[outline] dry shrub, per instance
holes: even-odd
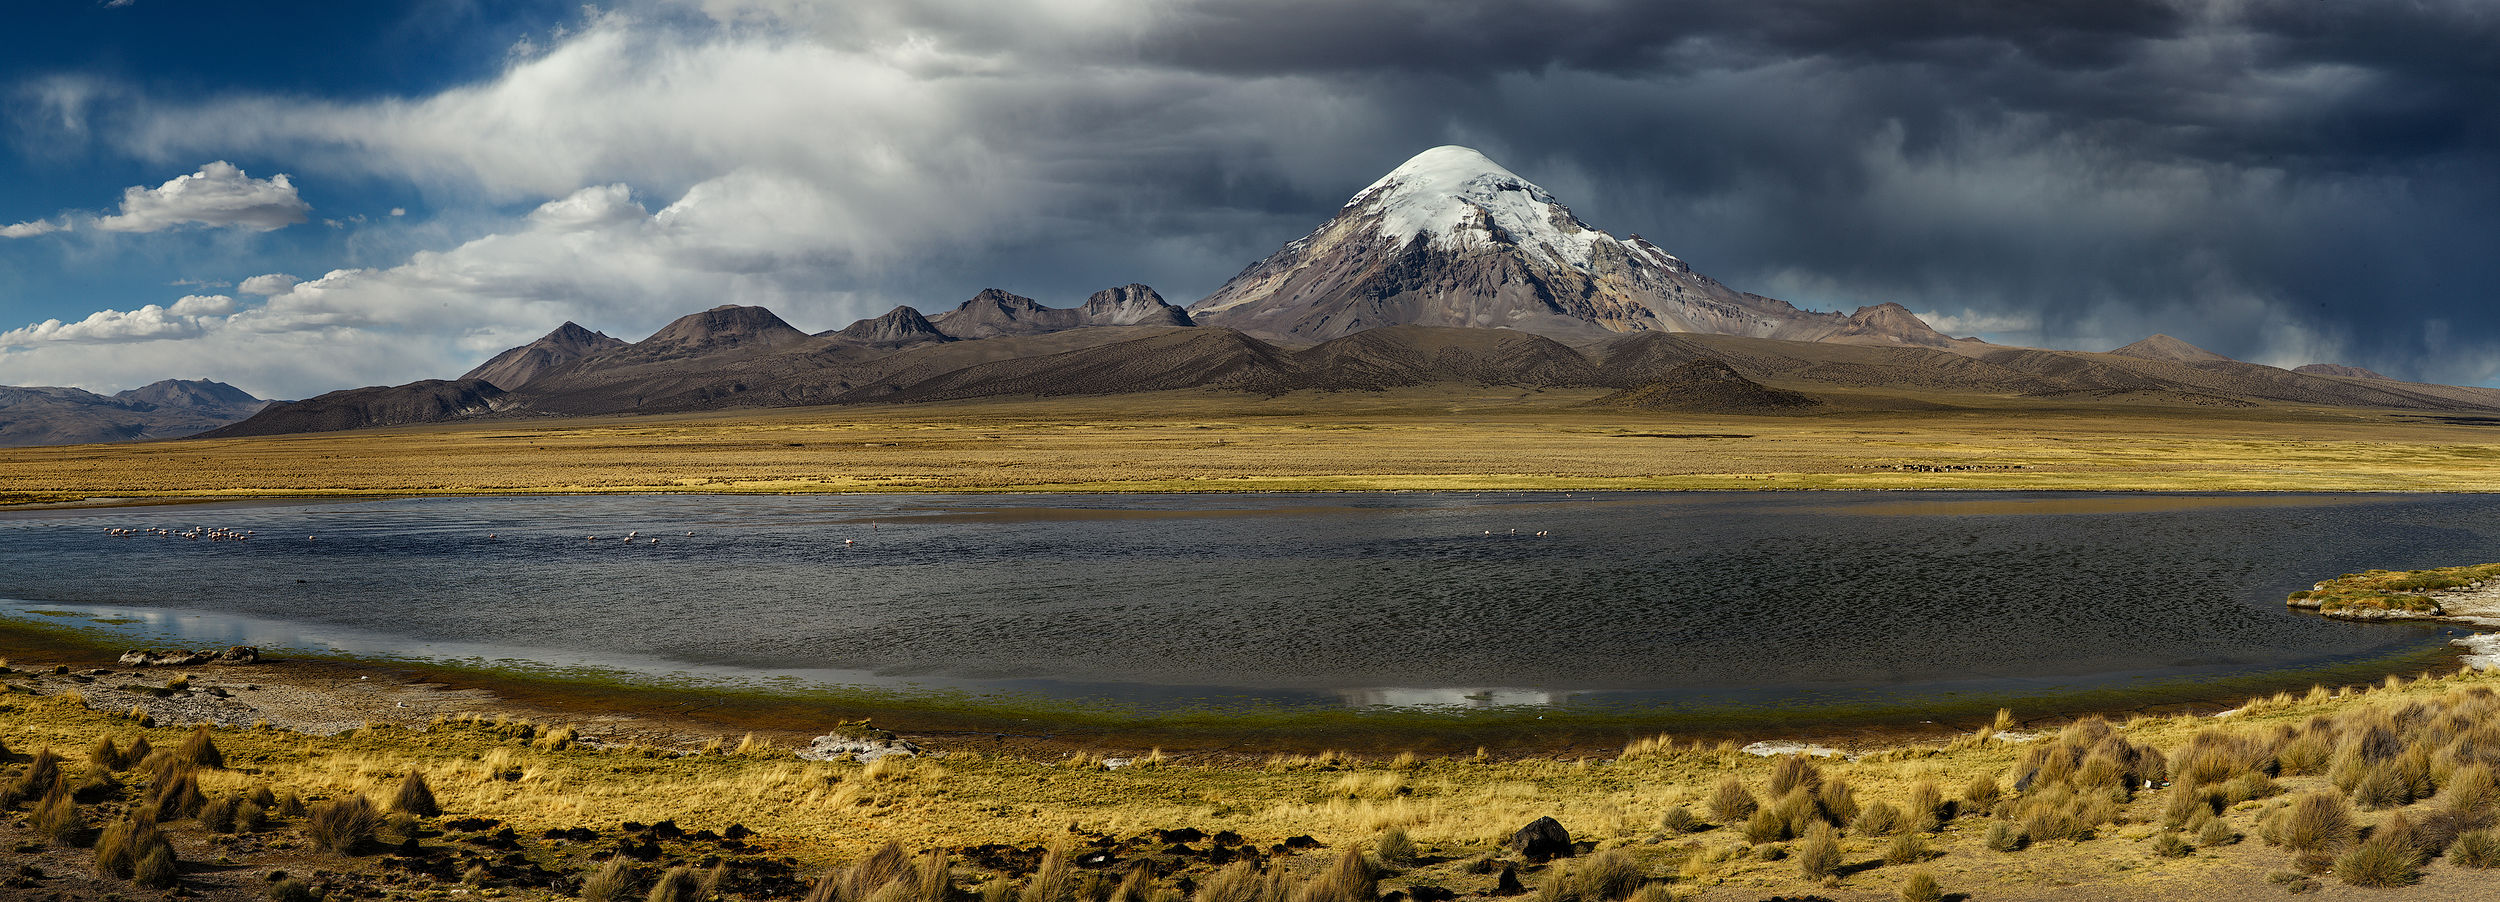
[[[2461,867],[2480,869],[2500,868],[2500,830],[2484,828],[2459,835],[2449,850],[2448,857],[2451,862]]]
[[[2419,880],[2422,858],[2409,836],[2400,831],[2381,831],[2334,859],[2333,875],[2347,885],[2378,888],[2389,888],[2409,885]]]
[[[196,766],[212,769],[223,769],[226,765],[225,756],[213,741],[209,725],[204,723],[196,728],[173,754],[177,760]]]
[[[705,889],[702,875],[690,867],[678,866],[668,870],[660,877],[646,897],[646,902],[700,902],[709,894]]]
[[[1818,823],[1806,834],[1797,851],[1797,866],[1800,874],[1809,880],[1821,880],[1834,876],[1841,863],[1841,853],[1837,833],[1827,824]]]
[[[1377,877],[1361,847],[1357,845],[1347,848],[1328,869],[1304,884],[1294,895],[1294,902],[1375,902],[1378,896]]]
[[[2195,850],[2177,832],[2166,831],[2161,833],[2152,841],[2150,848],[2154,855],[2166,858],[2180,858],[2190,854]]]
[[[1990,807],[2003,796],[2003,790],[1997,778],[1984,774],[1973,778],[1964,789],[1962,797],[1965,804],[1975,810],[1984,810]]]
[[[34,811],[30,825],[36,833],[57,844],[74,845],[85,835],[86,823],[68,792],[54,792],[46,795],[44,800]]]
[[[101,736],[88,752],[88,761],[93,768],[104,772],[119,771],[128,766],[129,762],[110,736]]]
[[[170,844],[161,842],[148,850],[137,862],[132,878],[134,884],[143,887],[158,889],[167,889],[175,886],[179,879],[178,865]]]
[[[1760,808],[1759,802],[1739,777],[1731,774],[1722,778],[1715,788],[1708,804],[1711,816],[1720,823],[1732,825],[1743,822],[1755,815]]]
[[[1953,805],[1943,800],[1941,790],[1933,780],[1922,779],[1912,785],[1906,811],[1909,817],[1908,826],[1921,832],[1935,832],[1955,814]],[[1994,778],[1981,777],[1992,800],[1996,790]],[[1983,804],[1974,800],[1973,805]]]
[[[419,817],[435,817],[440,815],[441,810],[422,772],[412,770],[401,783],[391,805],[391,810]]]
[[[1945,895],[1939,883],[1933,875],[1923,870],[1911,874],[1904,882],[1899,892],[1900,902],[1943,902]]]
[[[370,800],[360,794],[343,799],[327,801],[311,807],[305,827],[306,835],[320,848],[342,854],[354,854],[359,848],[373,840],[382,822],[382,813]]]
[[[1661,815],[1659,825],[1662,832],[1679,834],[1693,831],[1699,825],[1698,820],[1689,807],[1684,805],[1677,805],[1668,809]],[[1384,846],[1383,855],[1387,854]]]
[[[128,880],[134,875],[140,862],[162,846],[170,854],[170,843],[153,821],[136,818],[125,818],[107,827],[98,838],[94,850],[94,858],[98,873]]]
[[[622,856],[610,859],[585,879],[578,895],[585,902],[627,902],[632,892],[633,876],[631,868]]]
[[[221,795],[204,806],[197,817],[202,828],[218,833],[236,833],[239,810],[243,800],[233,795]]]
[[[1742,834],[1747,842],[1757,844],[1778,842],[1792,837],[1789,820],[1774,809],[1760,809],[1744,822]]]
[[[2341,795],[2325,792],[2311,792],[2296,798],[2264,823],[2261,834],[2267,842],[2301,852],[2332,852],[2350,843],[2358,832],[2349,807]]]
[[[1809,757],[1801,753],[1781,756],[1776,759],[1768,788],[1769,796],[1784,797],[1799,789],[1811,789],[1820,785],[1822,781],[1821,771]]]
[[[1574,876],[1579,898],[1592,902],[1610,902],[1627,898],[1645,882],[1645,876],[1629,853],[1619,848],[1601,851],[1576,870]]]
[[[911,861],[905,850],[897,842],[889,842],[843,872],[834,882],[834,902],[866,902],[888,885],[903,881],[912,876]],[[1056,855],[1060,852],[1054,847],[1051,854]]]
[[[1862,835],[1877,836],[1891,835],[1903,829],[1906,824],[1906,818],[1900,809],[1887,802],[1877,801],[1864,806],[1857,817],[1851,824],[1851,832]]]
[[[1192,902],[1256,902],[1260,899],[1263,880],[1257,865],[1249,859],[1241,859],[1223,868],[1198,885],[1192,897]]]
[[[1894,837],[1886,846],[1883,856],[1885,863],[1893,865],[1904,865],[1926,860],[1933,853],[1923,834],[1915,832],[1904,832]]]
[[[1417,848],[1405,828],[1398,826],[1392,826],[1381,833],[1377,840],[1377,854],[1384,863],[1398,867],[1411,867],[1418,857]],[[1685,811],[1680,806],[1669,813]],[[1684,813],[1689,822],[1689,812]]]
[[[1072,899],[1073,882],[1068,841],[1063,838],[1047,851],[1035,873],[1028,879],[1019,896],[1019,902],[1068,902]]]

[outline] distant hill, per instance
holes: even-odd
[[[166,380],[107,396],[75,388],[55,387],[0,387],[0,446],[20,446],[114,442],[189,436],[247,418],[269,403],[224,383],[205,380]]]
[[[505,391],[519,388],[543,374],[564,364],[583,357],[624,346],[627,342],[583,328],[569,320],[550,333],[528,344],[507,350],[460,377],[487,381]]]

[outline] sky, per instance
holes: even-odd
[[[601,4],[460,0],[220,4],[178,0],[46,0],[13,5],[0,59],[0,384],[124,389],[166,378],[217,378],[267,398],[450,376],[570,320],[630,340],[717,303],[763,304],[812,332],[905,305],[940,311],[992,286],[1065,307],[1104,287],[1142,281],[1184,305],[1328,218],[1350,195],[1421,149],[1464,143],[1550,190],[1596,228],[1643,235],[1721,282],[1818,310],[1898,301],[1950,333],[2032,346],[2106,350],[2158,332],[2262,364],[2337,362],[2424,381],[2500,385],[2500,3],[2478,0],[1619,1],[1615,0],[622,0]]]

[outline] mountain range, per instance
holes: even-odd
[[[225,383],[203,380],[165,380],[108,396],[69,387],[0,387],[0,447],[125,441],[186,436],[246,419],[269,403]]]
[[[2010,347],[1940,334],[1901,304],[1881,303],[1846,313],[1811,311],[1716,282],[1637,235],[1619,239],[1587,225],[1548,192],[1468,148],[1449,146],[1423,152],[1354,195],[1328,222],[1245,269],[1212,294],[1182,308],[1140,283],[1106,289],[1069,308],[991,288],[936,314],[908,307],[813,334],[760,307],[726,305],[690,314],[633,343],[566,322],[541,338],[497,355],[457,378],[344,390],[265,408],[208,436],[259,435],[478,419],[1212,389],[1263,397],[1298,391],[1373,391],[1445,383],[1537,390],[1589,390],[1594,408],[1796,416],[1858,407],[1953,406],[1958,395],[2056,405],[2118,403],[2200,408],[2292,405],[2436,411],[2500,409],[2500,390],[2397,382],[2360,368],[2322,364],[2287,370],[2233,360],[2162,334],[2104,353]]]

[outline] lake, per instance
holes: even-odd
[[[1770,492],[1766,493],[1496,494],[541,496],[242,502],[0,513],[0,615],[104,631],[137,645],[257,645],[276,649],[532,668],[588,667],[677,681],[1002,693],[1134,706],[1692,706],[1920,704],[1921,699],[2048,695],[2298,673],[2433,653],[2455,630],[2427,625],[2351,625],[2286,610],[2284,593],[2353,569],[2437,566],[2500,559],[2500,497],[2417,495],[2160,495]],[[197,528],[251,534],[240,542],[107,532]]]

